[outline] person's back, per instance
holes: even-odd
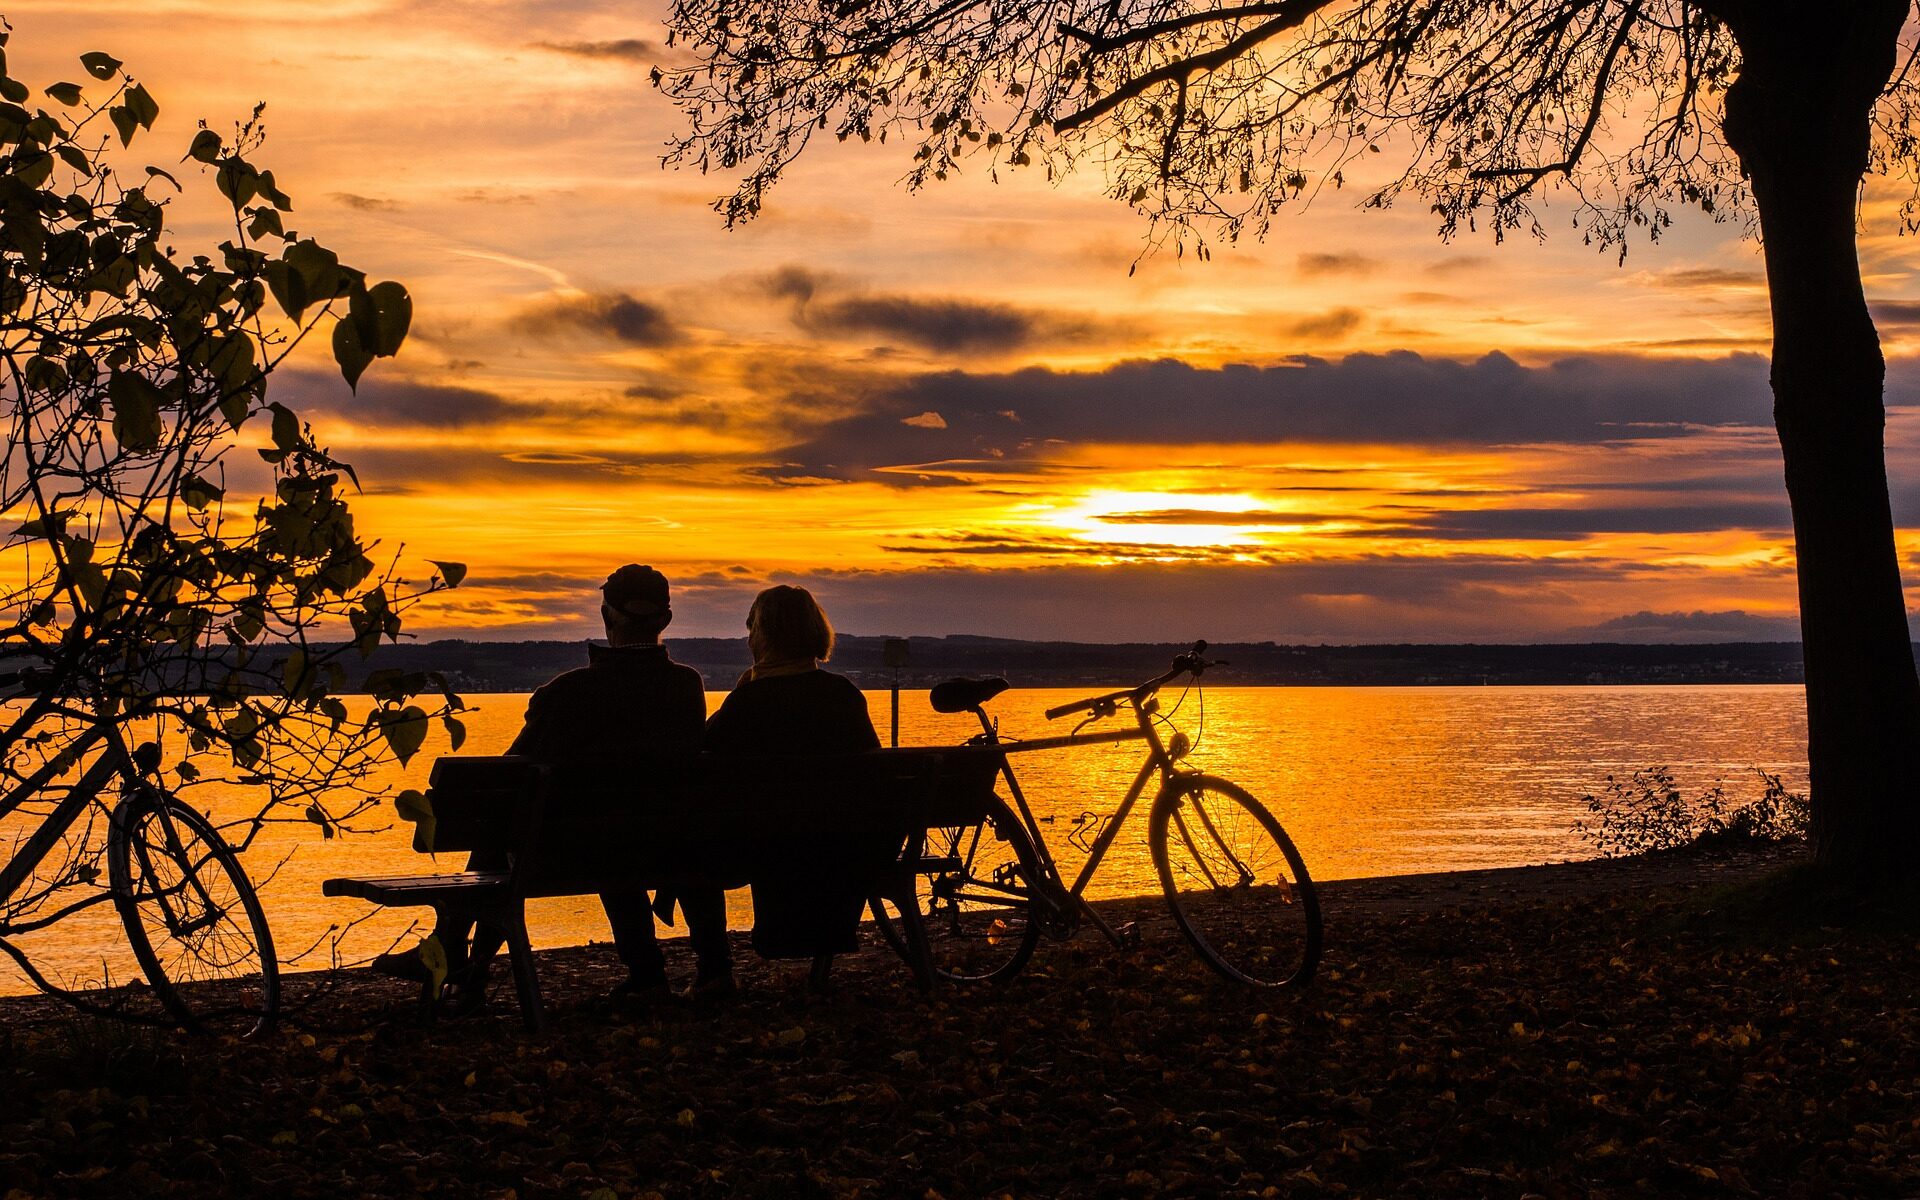
[[[590,665],[564,673],[536,691],[530,697],[525,726],[507,751],[551,762],[616,759],[644,753],[686,751],[698,745],[705,721],[705,682],[696,670],[672,661],[664,646],[657,644],[588,647]]]
[[[746,680],[735,687],[706,726],[705,747],[714,753],[784,755],[849,753],[880,746],[862,693],[847,677],[816,669]]]
[[[732,755],[813,755],[851,753],[880,747],[863,695],[849,679],[820,669],[817,663],[830,656],[834,634],[823,612],[805,588],[778,586],[759,594],[747,620],[754,665],[707,722],[704,747],[712,753]],[[858,873],[859,864],[872,861],[876,847],[823,842],[795,845],[785,863],[763,865],[754,879],[755,949],[770,957],[813,956],[854,950],[854,933],[868,888]],[[770,794],[764,802],[778,805],[786,798]]]

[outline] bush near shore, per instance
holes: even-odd
[[[810,998],[795,966],[747,964],[745,995],[721,1012],[633,1013],[600,998],[619,970],[603,945],[543,956],[556,1029],[540,1040],[522,1036],[510,996],[483,1017],[423,1026],[396,985],[359,973],[264,1043],[210,1042],[133,1032],[75,1037],[72,1017],[13,1022],[0,1065],[0,1176],[14,1197],[162,1195],[632,1197],[1311,1196],[1920,1195],[1920,1032],[1911,1003],[1920,949],[1911,907],[1849,928],[1756,929],[1723,889],[1642,890],[1626,862],[1543,868],[1510,887],[1367,883],[1328,888],[1328,954],[1321,979],[1300,996],[1255,996],[1210,978],[1146,901],[1123,906],[1146,924],[1142,948],[1116,956],[1091,937],[1044,946],[1028,973],[1003,991],[915,994],[898,964],[877,949],[843,961],[836,996]],[[1555,886],[1571,872],[1619,869],[1599,897]],[[1723,860],[1696,858],[1674,873],[1698,880],[1725,873]]]

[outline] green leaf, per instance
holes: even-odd
[[[79,57],[79,61],[94,78],[104,81],[110,79],[122,65],[121,61],[103,52],[87,52]]]
[[[49,512],[44,517],[32,519],[24,523],[14,532],[13,536],[33,537],[60,536],[67,522],[78,513],[78,509],[62,509]]]
[[[400,710],[387,710],[377,714],[383,736],[402,764],[406,764],[424,743],[429,726],[427,715],[417,706],[410,705]]]
[[[390,280],[354,293],[351,300],[350,313],[362,346],[369,348],[376,357],[390,357],[398,353],[410,326],[412,307],[410,296],[401,284]]]
[[[336,835],[330,818],[317,803],[308,805],[304,812],[305,819],[319,826],[325,839],[331,839]]]
[[[224,490],[196,474],[187,474],[180,482],[179,493],[183,501],[194,511],[204,511],[211,503],[224,497]]]
[[[416,827],[413,842],[416,852],[433,853],[436,821],[430,797],[415,789],[406,789],[397,794],[394,800],[396,812],[401,819],[414,823]]]
[[[0,97],[15,103],[23,103],[31,96],[31,90],[25,83],[11,78],[0,78]]]
[[[178,191],[184,191],[176,177],[164,169],[149,165],[145,169],[147,175],[151,178],[165,178]]]
[[[160,110],[157,103],[143,85],[135,84],[127,90],[125,102],[131,113],[143,128],[151,130]]]
[[[375,356],[362,341],[357,323],[351,319],[344,319],[337,322],[334,328],[332,339],[333,354],[349,387],[357,393],[357,382]]]
[[[129,146],[138,126],[138,121],[130,110],[124,105],[115,105],[109,109],[108,115],[120,137],[123,147]]]
[[[431,994],[438,995],[448,973],[448,960],[444,947],[436,935],[430,935],[421,942],[416,952],[431,976],[429,986]]]
[[[449,736],[450,746],[451,751],[458,752],[463,745],[466,738],[466,730],[464,723],[451,715],[444,715],[441,720]]]
[[[312,300],[326,300],[338,296],[345,281],[337,255],[311,239],[303,239],[287,247],[282,258],[301,278],[306,288],[306,296]]]
[[[80,85],[69,82],[59,82],[44,89],[45,94],[64,106],[72,107],[78,105],[82,102],[82,90]]]
[[[464,580],[468,572],[467,563],[437,560],[427,560],[439,571],[444,582],[449,589],[458,587]]]
[[[268,206],[259,206],[252,210],[247,232],[250,239],[257,241],[266,234],[284,237],[285,235],[278,210]]]
[[[269,406],[272,413],[272,437],[275,447],[282,452],[289,452],[298,448],[304,444],[299,418],[293,411],[278,403],[274,403]]]
[[[283,260],[277,260],[267,264],[263,272],[269,288],[277,301],[289,317],[297,321],[311,302],[304,279],[289,263]]]
[[[211,165],[219,158],[223,145],[221,137],[212,130],[202,129],[195,134],[184,160],[188,158]]]
[[[115,438],[125,450],[142,451],[151,449],[159,444],[163,430],[159,413],[165,397],[153,383],[137,373],[116,371],[110,379],[108,391],[114,410],[112,427]]]

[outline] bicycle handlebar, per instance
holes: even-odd
[[[1195,642],[1190,650],[1177,656],[1168,672],[1135,687],[1099,695],[1046,710],[1044,716],[1050,720],[1075,713],[1113,706],[1123,701],[1141,701],[1183,673],[1190,673],[1197,677],[1208,667],[1225,664],[1218,660],[1207,660],[1203,656],[1208,644],[1202,640]]]

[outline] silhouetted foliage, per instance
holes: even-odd
[[[290,409],[267,398],[268,378],[306,337],[331,325],[333,355],[350,386],[373,359],[397,353],[407,332],[412,304],[399,283],[371,283],[318,242],[284,228],[291,201],[251,158],[263,138],[259,109],[227,139],[203,127],[181,160],[216,186],[232,213],[233,235],[205,255],[176,252],[165,226],[169,197],[183,185],[161,166],[125,179],[119,156],[158,116],[157,101],[108,54],[82,55],[88,82],[52,84],[41,108],[28,85],[0,72],[0,375],[7,443],[0,469],[0,507],[11,519],[0,548],[0,663],[15,698],[0,705],[0,814],[15,831],[47,817],[86,764],[108,753],[128,762],[134,742],[158,744],[157,777],[229,823],[229,839],[244,846],[267,819],[309,820],[330,838],[373,803],[362,782],[386,754],[411,755],[432,719],[459,708],[452,692],[415,704],[433,677],[388,671],[364,681],[377,700],[369,712],[342,699],[343,656],[361,658],[401,631],[402,612],[421,591],[457,584],[465,568],[445,563],[426,585],[409,585],[356,531],[345,493],[355,477]],[[0,901],[0,943],[104,900],[100,805],[94,805],[31,879]]]
[[[1884,471],[1883,361],[1864,295],[1854,240],[1860,180],[1868,172],[1920,183],[1912,0],[1860,0],[1842,5],[1736,0],[1069,0],[676,0],[669,29],[685,60],[652,76],[689,122],[666,159],[739,175],[738,187],[715,205],[730,224],[757,214],[768,190],[817,134],[906,145],[909,187],[945,178],[971,156],[991,172],[1035,166],[1055,178],[1092,160],[1112,194],[1150,219],[1150,238],[1206,248],[1206,232],[1264,234],[1281,207],[1366,176],[1368,206],[1415,194],[1429,201],[1444,236],[1485,221],[1495,234],[1542,231],[1541,190],[1558,188],[1585,240],[1623,251],[1635,230],[1657,239],[1683,205],[1758,231],[1765,249],[1775,337],[1772,381],[1794,519],[1807,673],[1815,844],[1822,862],[1845,873],[1898,874],[1920,846],[1920,804],[1914,804],[1920,702]],[[1914,229],[1920,209],[1909,195],[1901,219]],[[1394,168],[1354,169],[1377,154]]]
[[[1809,822],[1806,798],[1787,789],[1780,777],[1757,769],[1762,785],[1761,797],[1741,804],[1730,799],[1721,783],[1715,782],[1690,799],[1682,794],[1669,767],[1656,766],[1634,771],[1629,779],[1607,776],[1600,794],[1583,797],[1593,820],[1576,822],[1574,830],[1602,858],[1695,847],[1717,847],[1740,842],[1780,842],[1806,838]]]

